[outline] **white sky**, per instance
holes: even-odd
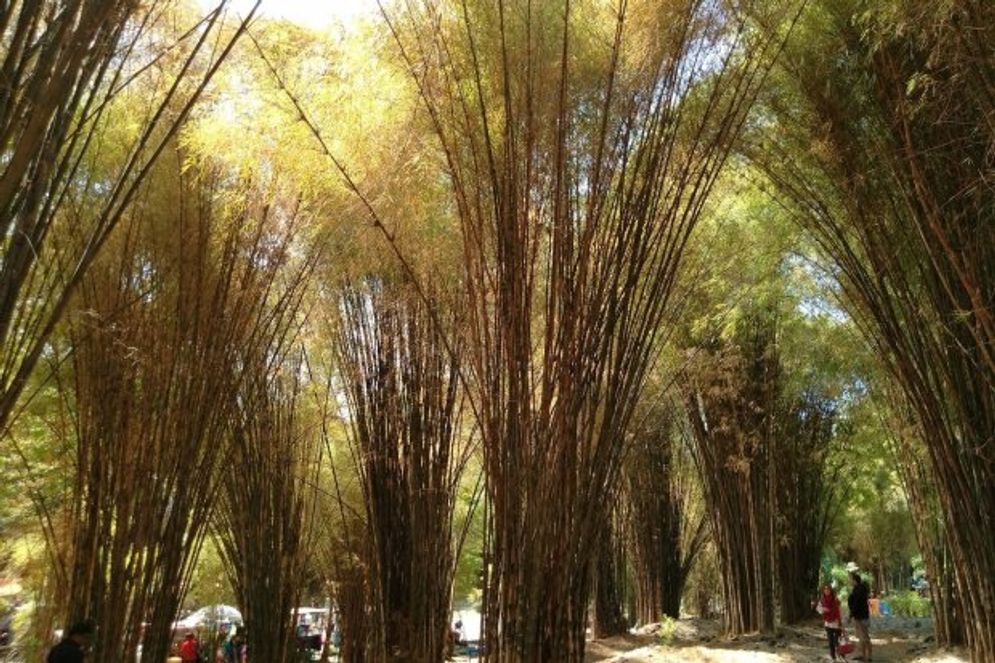
[[[374,14],[377,10],[376,0],[263,0],[260,9],[261,15],[273,18],[284,18],[312,28],[323,28],[333,21],[340,21],[346,25],[357,17]],[[242,16],[254,5],[254,0],[232,0],[231,9]],[[215,7],[219,0],[199,0],[200,5],[205,8]]]

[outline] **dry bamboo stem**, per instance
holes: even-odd
[[[772,103],[784,132],[770,132],[752,153],[832,263],[848,307],[883,364],[900,386],[905,407],[914,412],[926,446],[931,478],[935,482],[963,609],[968,644],[976,661],[995,659],[995,545],[990,535],[995,519],[995,456],[992,443],[995,426],[995,340],[991,311],[995,296],[995,237],[990,173],[995,62],[987,48],[995,36],[995,8],[988,3],[963,2],[943,7],[914,1],[889,20],[871,12],[878,29],[862,33],[844,6],[826,2],[815,35],[836,52],[847,54],[846,66],[835,66],[799,48],[791,52],[786,70],[796,95],[792,109]]]
[[[774,482],[771,459],[781,381],[776,342],[776,326],[760,312],[742,322],[734,345],[715,338],[711,350],[697,359],[684,389],[684,398],[693,434],[695,459],[704,487],[712,531],[722,570],[725,628],[730,634],[772,630],[774,625],[774,578],[773,501],[771,493]]]
[[[668,306],[683,248],[780,42],[737,32],[715,2],[673,2],[642,7],[663,36],[645,49],[629,45],[639,34],[628,2],[621,2],[600,39],[612,46],[584,77],[574,67],[585,58],[578,35],[585,3],[446,3],[410,1],[398,12],[384,12],[423,100],[444,153],[464,241],[464,280],[469,329],[467,364],[483,442],[492,530],[484,613],[489,661],[581,660],[584,648],[590,557],[604,505],[616,482],[624,436]]]
[[[367,582],[379,629],[367,657],[373,660],[435,661],[444,658],[455,562],[453,520],[457,491],[470,447],[460,443],[461,403],[457,359],[435,328],[425,306],[413,289],[371,276],[361,286],[344,286],[338,298],[339,316],[336,327],[339,371],[350,410],[350,442],[355,450],[365,498],[367,533],[372,552]],[[448,334],[459,334],[455,324],[450,324]]]
[[[164,160],[161,183],[174,175],[176,208],[140,206],[115,239],[116,255],[102,259],[83,283],[72,319],[73,377],[68,396],[76,422],[76,474],[68,526],[72,544],[63,570],[68,578],[67,621],[90,616],[102,624],[93,650],[100,660],[133,660],[140,639],[145,657],[161,661],[168,653],[170,633],[213,507],[225,453],[232,392],[240,386],[240,352],[273,350],[284,337],[285,313],[299,302],[300,274],[284,278],[288,235],[262,230],[269,223],[263,207],[247,208],[236,218],[219,218],[215,207],[218,188],[210,174],[181,166],[183,159],[177,154],[168,168]],[[166,237],[156,233],[164,222],[179,231]]]

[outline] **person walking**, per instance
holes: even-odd
[[[821,595],[815,609],[822,617],[828,640],[830,656],[832,660],[836,662],[838,654],[845,662],[846,656],[838,651],[842,629],[841,604],[832,587],[827,584],[822,587]]]
[[[69,630],[64,639],[50,650],[46,659],[46,663],[83,663],[86,657],[86,651],[90,644],[97,628],[92,620],[84,620],[73,625]]]
[[[853,657],[855,661],[872,661],[872,647],[869,632],[870,609],[869,604],[869,588],[862,580],[858,573],[854,571],[849,573],[852,587],[848,600],[849,618],[854,625],[854,630],[860,643],[862,656]]]

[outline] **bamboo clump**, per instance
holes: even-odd
[[[230,444],[229,419],[233,414],[231,394],[240,390],[243,352],[264,353],[284,336],[283,314],[295,300],[297,281],[283,281],[287,236],[271,228],[264,208],[245,208],[227,218],[215,206],[220,186],[210,172],[180,168],[176,155],[173,186],[167,193],[184,201],[178,208],[143,206],[114,239],[115,253],[99,261],[83,282],[71,319],[72,377],[63,383],[63,394],[73,415],[72,444],[76,459],[66,526],[69,544],[57,568],[65,589],[64,624],[89,616],[101,624],[93,651],[99,660],[132,660],[140,641],[144,657],[163,660],[169,652],[171,624],[176,616],[220,489]],[[157,234],[162,224],[176,227],[176,234]]]

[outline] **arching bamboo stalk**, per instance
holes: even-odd
[[[158,2],[141,3],[130,0],[67,0],[60,2],[13,1],[0,8],[3,43],[0,70],[0,150],[5,156],[0,171],[0,432],[6,430],[22,392],[82,278],[115,227],[128,212],[157,159],[167,150],[194,106],[253,17],[255,6],[230,35],[220,33],[226,6],[224,1],[188,31],[172,37],[168,14]],[[139,119],[138,129],[121,148],[125,157],[109,168],[101,163],[100,137],[111,128],[116,100],[143,86],[149,95],[147,115]],[[155,92],[144,76],[170,58],[175,60],[173,85]],[[156,43],[166,34],[167,48]]]
[[[805,31],[811,38],[792,47],[784,68],[793,104],[773,99],[769,108],[780,118],[779,129],[758,137],[750,152],[833,266],[845,302],[875,352],[900,387],[904,406],[916,415],[942,514],[963,608],[967,641],[976,661],[995,659],[995,543],[989,533],[995,520],[995,360],[992,309],[995,298],[995,229],[991,183],[994,58],[987,56],[995,27],[995,5],[968,1],[943,4],[910,1],[892,16],[843,3],[820,2]],[[869,31],[856,24],[859,18],[876,26]]]

